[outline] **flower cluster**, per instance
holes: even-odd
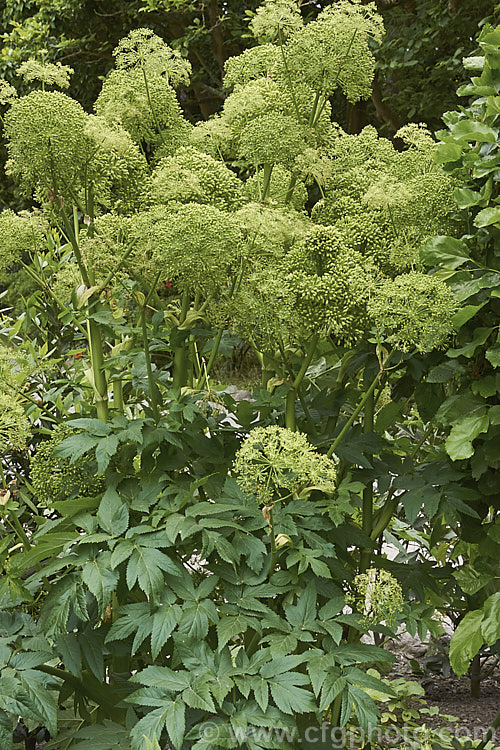
[[[40,250],[44,243],[46,234],[49,228],[48,224],[44,217],[38,213],[23,211],[18,214],[9,209],[0,213],[0,271],[4,270],[21,259],[24,252]]]
[[[302,28],[303,22],[298,4],[290,0],[266,0],[257,9],[250,23],[250,29],[254,37],[258,40],[264,42],[271,42],[279,39],[280,41],[284,40],[295,32]]]
[[[459,306],[449,288],[439,279],[417,272],[410,272],[385,281],[378,287],[368,305],[368,310],[378,329],[388,334],[390,342],[397,348],[406,351],[416,347],[421,353],[444,347],[453,331],[453,316]]]
[[[5,135],[8,141],[8,170],[16,180],[22,192],[29,198],[34,191],[39,202],[55,201],[60,202],[74,181],[76,172],[84,165],[88,157],[87,141],[84,135],[86,115],[80,104],[61,92],[34,91],[22,98],[15,100],[5,116]]]
[[[419,126],[411,126],[400,132],[410,148],[398,152],[388,140],[379,137],[374,128],[368,126],[358,135],[338,134],[329,147],[330,175],[326,182],[323,199],[318,202],[312,212],[312,219],[320,224],[335,225],[340,231],[346,244],[372,260],[389,277],[407,271],[419,264],[419,249],[424,239],[446,226],[452,233],[453,197],[453,183],[433,160],[435,146],[428,132]]]
[[[0,79],[0,105],[4,106],[12,103],[17,97],[17,92],[15,88],[6,81],[4,79]]]
[[[225,64],[224,86],[227,88],[232,88],[238,85],[244,85],[255,79],[264,78],[273,78],[276,71],[282,71],[282,57],[279,48],[272,44],[268,43],[255,46],[248,49],[239,55],[228,59]]]
[[[402,611],[404,602],[401,585],[389,572],[383,569],[372,568],[363,573],[356,576],[354,580],[355,592],[346,601],[355,607],[364,617],[368,626],[382,622],[389,626],[393,625],[398,614]]]
[[[294,308],[298,310],[306,331],[319,333],[324,336],[332,336],[338,344],[353,344],[364,334],[369,322],[366,307],[371,289],[374,283],[374,269],[360,253],[344,245],[342,234],[334,227],[314,227],[310,233],[285,257],[283,266],[287,285],[294,299]]]
[[[42,62],[31,59],[20,64],[17,71],[20,76],[27,82],[40,81],[45,86],[55,86],[59,88],[67,88],[70,83],[70,78],[74,71],[71,67],[63,65],[59,62],[55,63]]]
[[[147,74],[164,77],[175,88],[182,84],[188,85],[191,73],[191,64],[178,51],[171,48],[158,36],[152,30],[145,28],[140,28],[131,31],[128,35],[121,40],[113,52],[116,62],[116,69],[132,70],[138,69]]]
[[[149,178],[147,161],[136,143],[134,143],[129,133],[119,123],[109,123],[102,117],[87,115],[84,133],[88,140],[89,159],[82,180],[84,192],[92,191],[96,203],[106,210],[114,210],[127,213],[133,210],[139,205],[141,196],[147,188]]]
[[[326,97],[331,96],[339,86],[351,103],[370,97],[375,64],[375,60],[370,49],[370,40],[380,41],[384,32],[382,17],[378,13],[374,3],[365,4],[354,0],[341,0],[323,9],[315,21],[306,25],[290,37],[285,47],[285,52],[292,77],[306,84]]]
[[[277,164],[288,166],[292,165],[295,159],[303,150],[305,145],[303,132],[296,118],[276,112],[271,112],[257,116],[242,128],[239,137],[238,155],[254,165]]]
[[[333,494],[336,487],[336,472],[334,462],[326,456],[318,453],[309,442],[304,434],[276,426],[254,428],[243,442],[235,457],[234,471],[243,490],[251,496],[256,496],[259,502],[267,504],[280,500],[285,500],[302,491],[316,489],[327,494]]]
[[[133,232],[137,239],[137,250],[148,257],[155,272],[161,272],[160,280],[168,280],[174,282],[177,289],[197,291],[204,296],[213,295],[226,286],[233,267],[239,267],[242,249],[243,238],[238,221],[234,214],[220,210],[214,206],[191,203],[166,209],[160,208],[139,214],[134,220]]]
[[[241,206],[243,202],[242,191],[242,183],[232,171],[223,163],[191,146],[186,146],[179,149],[173,156],[162,158],[152,176],[149,198],[153,204],[167,204],[173,202],[211,204],[223,210],[230,210]]]
[[[46,507],[52,506],[54,502],[62,501],[77,493],[81,496],[96,496],[104,489],[104,478],[95,476],[95,471],[90,467],[86,456],[82,456],[73,463],[70,463],[70,459],[57,455],[57,449],[61,442],[70,434],[70,430],[64,425],[60,425],[53,430],[49,439],[40,444],[31,460],[30,469],[33,490],[39,504]]]
[[[162,147],[162,155],[174,153],[179,146],[187,142],[190,127],[183,116],[174,90],[165,77],[151,73],[146,77],[141,69],[133,68],[129,70],[121,69],[113,70],[106,79],[95,104],[95,112],[111,123],[120,123],[130,134],[136,143],[146,142],[155,148]]]
[[[29,422],[21,405],[14,400],[11,393],[7,394],[0,391],[0,456],[4,455],[12,451],[21,451],[25,449],[29,440],[31,434]]]

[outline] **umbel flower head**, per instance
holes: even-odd
[[[370,97],[375,61],[369,45],[369,40],[380,41],[384,32],[382,17],[378,13],[374,3],[365,4],[355,0],[339,0],[321,11],[316,20],[306,25],[290,37],[285,46],[285,53],[288,63],[288,68],[294,80],[302,81],[326,97],[331,96],[340,86],[351,103]]]
[[[309,442],[304,434],[274,425],[267,427],[255,427],[243,442],[235,457],[234,468],[238,483],[248,495],[257,497],[259,502],[267,504],[280,500],[289,499],[292,495],[317,489],[327,494],[333,494],[335,490],[336,469],[333,461],[326,456],[318,453]]]
[[[5,134],[8,141],[7,149],[9,157],[8,168],[24,194],[29,198],[34,191],[39,202],[46,202],[49,196],[65,195],[68,187],[73,184],[76,172],[80,170],[88,157],[87,140],[84,134],[86,115],[80,104],[61,92],[35,91],[13,102],[5,117]]]
[[[64,500],[77,493],[81,496],[96,496],[103,490],[103,478],[96,476],[85,455],[71,463],[69,458],[60,457],[57,453],[57,447],[71,432],[66,425],[60,425],[52,431],[50,438],[40,444],[31,460],[30,468],[31,476],[31,483],[38,502],[41,506],[49,507],[55,502]]]
[[[406,150],[397,151],[391,142],[379,136],[373,127],[367,127],[358,135],[339,134],[332,142],[328,150],[330,157],[330,175],[325,184],[325,197],[313,207],[312,218],[317,223],[336,226],[346,246],[350,246],[372,260],[385,275],[395,276],[419,264],[419,248],[424,240],[448,225],[454,234],[451,223],[455,207],[453,201],[453,182],[433,160],[435,145],[427,131],[419,126],[404,129],[400,136],[410,145]]]
[[[279,164],[287,166],[293,165],[296,158],[305,148],[305,144],[302,129],[296,118],[276,112],[270,112],[258,116],[251,120],[240,132],[238,154],[253,165],[274,164]]]
[[[453,330],[453,315],[458,310],[458,305],[451,292],[444,282],[428,275],[414,271],[407,274],[401,274],[393,280],[388,279],[377,287],[368,305],[368,311],[375,323],[376,327],[389,337],[389,341],[398,349],[405,351],[415,348],[422,352],[426,352],[444,347]]]
[[[359,252],[343,245],[342,236],[334,227],[314,227],[307,236],[290,251],[283,261],[283,271],[288,289],[294,300],[293,305],[300,317],[305,331],[331,337],[340,345],[349,345],[359,340],[370,325],[366,309],[370,291],[374,282],[374,269]]]
[[[12,393],[4,393],[0,392],[0,456],[4,455],[12,451],[21,451],[25,449],[31,434],[29,422],[21,405],[13,400]]]
[[[220,210],[214,206],[190,203],[183,205],[179,204],[169,210],[161,207],[138,215],[134,219],[133,233],[137,238],[137,249],[151,259],[152,272],[161,272],[160,280],[168,280],[174,282],[177,289],[199,292],[204,296],[214,295],[227,285],[229,276],[234,268],[239,268],[243,242],[243,238],[238,221],[234,214]]]
[[[394,623],[396,616],[403,610],[403,596],[401,587],[398,581],[386,570],[372,568],[363,573],[356,576],[354,580],[354,592],[345,600],[363,614],[367,624],[379,623],[383,621],[386,625],[390,626]]]
[[[138,69],[143,71],[146,75],[151,74],[163,77],[175,88],[182,84],[189,85],[191,70],[191,64],[177,51],[168,46],[161,38],[148,28],[140,28],[131,31],[126,37],[122,38],[113,52],[116,62],[116,69],[131,70]]]
[[[20,64],[17,70],[19,76],[29,83],[36,81],[41,82],[43,86],[55,86],[59,88],[67,88],[70,83],[70,78],[74,71],[71,67],[63,65],[59,62],[55,63],[42,62],[31,59]]]
[[[243,204],[242,189],[242,183],[232,171],[222,162],[191,146],[186,146],[179,149],[174,155],[161,159],[153,174],[149,194],[149,198],[153,204],[167,204],[172,202],[210,204],[224,210],[235,209]]]
[[[44,244],[45,236],[49,228],[47,221],[42,215],[32,212],[23,211],[18,214],[9,209],[0,213],[0,271],[4,270],[21,259],[24,252],[40,250]]]
[[[255,38],[262,42],[272,42],[278,39],[284,40],[303,27],[303,22],[298,4],[290,0],[266,0],[258,8],[249,25],[252,33]]]
[[[8,104],[10,105],[17,97],[17,92],[15,88],[6,81],[4,79],[0,79],[0,105],[4,106]]]
[[[148,166],[145,157],[127,131],[117,123],[108,123],[104,118],[92,115],[86,116],[85,134],[88,140],[89,160],[83,176],[85,180],[84,195],[92,186],[94,202],[107,210],[115,210],[119,212],[130,212],[139,205],[141,196],[145,191],[149,182]]]
[[[240,55],[228,58],[225,64],[224,86],[231,89],[237,85],[244,85],[252,80],[262,78],[273,78],[276,71],[281,71],[283,63],[279,47],[269,43],[258,45],[250,48],[241,53]]]
[[[136,143],[144,142],[155,148],[161,147],[163,156],[174,153],[178,147],[187,141],[190,127],[183,116],[174,90],[166,78],[158,74],[148,73],[147,78],[140,68],[113,70],[106,79],[95,104],[95,113],[111,123],[119,123],[128,131]]]

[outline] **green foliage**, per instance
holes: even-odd
[[[391,636],[403,619],[410,633],[436,632],[433,610],[461,589],[492,597],[485,558],[497,548],[497,526],[466,471],[447,463],[439,425],[461,427],[447,439],[481,440],[498,418],[481,407],[496,394],[496,376],[482,382],[462,401],[465,364],[481,347],[493,370],[497,362],[492,315],[448,357],[437,352],[454,324],[459,332],[487,307],[480,298],[458,311],[443,273],[424,276],[418,250],[424,240],[426,262],[436,247],[457,269],[472,262],[471,238],[442,240],[467,226],[468,216],[457,216],[452,190],[471,207],[465,172],[443,174],[432,138],[420,125],[402,128],[400,151],[369,128],[352,137],[331,121],[330,95],[340,87],[352,101],[369,95],[374,69],[373,47],[383,28],[373,6],[341,1],[308,20],[288,3],[266,4],[251,25],[264,44],[227,64],[227,84],[234,87],[216,118],[193,128],[180,108],[190,66],[150,29],[133,30],[115,49],[116,68],[106,76],[92,116],[67,95],[41,90],[15,99],[5,117],[12,176],[26,196],[43,209],[45,247],[31,241],[26,215],[5,214],[5,265],[21,260],[37,288],[22,305],[18,319],[3,315],[0,373],[18,343],[29,355],[10,384],[20,391],[33,454],[30,484],[26,451],[10,451],[2,484],[0,607],[16,624],[1,640],[10,653],[0,680],[21,663],[43,690],[37,720],[52,729],[53,741],[132,750],[275,747],[277,730],[300,732],[307,724],[371,728],[380,716],[369,691],[397,696],[367,668],[392,659],[385,650],[361,642],[366,631]],[[246,349],[262,371],[262,386],[235,402],[221,377],[221,360]],[[482,147],[494,149],[489,122],[455,131],[461,150]],[[470,557],[474,581],[447,565],[440,543],[455,544],[453,555]],[[32,709],[14,701],[0,725],[9,750],[12,716],[36,717]],[[480,551],[454,531],[458,525],[487,534]],[[496,232],[494,210],[473,218],[480,233]],[[381,553],[384,532],[401,556],[392,562]],[[23,229],[13,255],[7,256],[16,223]],[[407,541],[420,543],[426,554],[407,554]],[[495,284],[481,278],[477,294],[488,294]],[[495,269],[472,267],[473,282]],[[487,611],[484,637],[495,637]],[[31,368],[41,358],[48,368]],[[207,721],[217,734],[206,736]]]
[[[32,665],[34,680],[47,679],[37,668],[44,660],[30,649],[29,630],[44,633],[44,643],[57,654],[65,668],[49,671],[82,708],[84,699],[98,722],[109,716],[125,718],[126,707],[118,707],[124,678],[127,682],[126,702],[138,715],[130,735],[132,748],[143,748],[160,737],[178,746],[195,747],[207,718],[216,724],[219,737],[226,736],[238,715],[250,726],[293,727],[298,716],[326,708],[339,692],[332,685],[337,680],[363,727],[376,719],[376,705],[358,688],[368,682],[358,664],[392,659],[384,650],[360,644],[342,645],[343,617],[342,573],[336,567],[337,545],[327,540],[336,525],[322,513],[313,496],[275,506],[271,530],[253,497],[246,498],[228,472],[234,452],[235,436],[221,429],[213,416],[204,417],[187,397],[172,404],[168,415],[155,425],[152,420],[116,418],[107,424],[91,419],[72,420],[80,431],[60,444],[63,454],[78,462],[93,440],[97,461],[107,452],[106,492],[94,498],[81,496],[54,504],[60,522],[41,534],[47,549],[70,543],[71,552],[27,575],[27,584],[32,592],[43,591],[45,575],[51,578],[50,592],[44,596],[38,624],[28,619],[18,629],[15,651]],[[311,449],[302,435],[282,433],[297,446],[293,457],[281,450],[272,459],[280,476],[274,485],[315,483],[316,491],[333,490],[334,464]],[[15,556],[14,568],[20,574],[45,553],[36,543],[32,551]],[[111,668],[111,681],[101,682],[104,668]],[[174,469],[165,469],[174,457],[172,446],[176,448]],[[286,535],[288,542],[280,545],[280,535]],[[133,467],[129,456],[139,455]],[[346,724],[352,708],[341,719]],[[371,677],[372,688],[380,684]]]
[[[460,239],[440,235],[423,246],[422,257],[426,263],[438,267],[435,276],[444,277],[462,306],[455,316],[455,324],[459,331],[453,346],[446,353],[447,361],[441,365],[440,382],[448,382],[448,393],[435,418],[450,430],[444,447],[451,459],[462,467],[466,491],[476,490],[481,500],[475,505],[476,515],[469,527],[463,526],[458,550],[462,550],[469,565],[455,572],[455,576],[470,606],[453,635],[450,648],[450,663],[458,675],[463,674],[484,643],[494,644],[500,635],[494,622],[498,622],[497,603],[498,516],[500,510],[496,488],[500,457],[498,449],[496,350],[499,283],[498,235],[500,226],[496,216],[498,193],[493,174],[499,158],[496,134],[500,115],[496,104],[499,80],[500,30],[485,25],[478,42],[485,55],[464,60],[466,68],[480,73],[459,89],[459,95],[473,97],[469,106],[445,115],[447,129],[439,132],[441,139],[435,158],[447,172],[462,179],[463,185],[453,194],[468,232]]]

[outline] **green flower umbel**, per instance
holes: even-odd
[[[427,352],[444,347],[453,330],[453,316],[458,306],[449,288],[440,280],[418,272],[412,272],[395,277],[395,281],[387,280],[378,287],[368,305],[368,311],[374,320],[377,327],[384,332],[395,347],[403,351],[407,351],[414,348],[422,352]]]
[[[306,494],[315,489],[331,495],[335,490],[336,472],[334,462],[327,456],[317,453],[304,434],[276,426],[254,428],[243,442],[235,457],[234,470],[238,478],[238,482],[245,492],[256,496],[259,502],[266,504],[282,499],[288,499],[294,494]]]
[[[21,405],[14,401],[11,394],[0,393],[0,456],[4,455],[12,451],[20,451],[25,449],[31,433],[29,422]]]
[[[393,624],[397,614],[401,612],[403,607],[403,598],[401,585],[387,570],[371,568],[364,573],[356,576],[354,580],[355,592],[346,601],[364,615],[366,622],[370,624],[384,622],[389,626]]]
[[[71,433],[66,425],[61,425],[53,430],[50,439],[40,444],[31,460],[31,481],[34,492],[40,505],[49,507],[55,502],[65,500],[76,492],[81,496],[96,496],[103,490],[103,479],[96,476],[88,466],[88,459],[84,455],[73,463],[57,454],[57,447]]]

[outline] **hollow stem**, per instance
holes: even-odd
[[[267,163],[263,165],[263,176],[262,197],[262,201],[265,202],[268,196],[270,188],[270,182],[273,169],[273,164]]]
[[[307,348],[306,353],[299,371],[293,382],[291,387],[287,394],[285,408],[285,426],[294,432],[296,428],[296,421],[295,404],[298,391],[312,360],[318,343],[319,335],[315,334],[312,338]]]
[[[216,336],[206,365],[204,369],[203,379],[198,382],[198,388],[202,388],[204,387],[208,388],[209,376],[211,370],[217,355],[219,348],[224,328],[219,328]]]
[[[98,323],[89,317],[87,322],[90,351],[96,407],[98,418],[106,422],[108,418],[108,391],[106,373],[104,367],[104,358],[101,328]]]
[[[149,343],[147,327],[146,312],[145,304],[141,309],[140,313],[142,334],[143,344],[149,388],[150,403],[156,422],[160,419],[159,403],[158,398],[158,391],[153,375],[151,359],[149,348]]]
[[[339,434],[330,447],[326,456],[331,457],[335,450],[341,442],[353,423],[364,407],[367,401],[373,393],[379,381],[381,374],[379,371],[375,377],[358,405],[351,416],[346,423]]]
[[[174,351],[174,360],[173,383],[173,388],[181,388],[185,386],[187,382],[187,358],[186,343],[182,341],[182,344],[176,347]],[[185,321],[190,304],[190,300],[188,292],[184,291],[182,296],[181,309],[179,323],[181,325]]]
[[[362,528],[364,533],[369,537],[372,531],[373,521],[373,481],[368,482],[363,491],[362,520]],[[374,424],[374,391],[372,390],[365,403],[364,410],[364,418],[363,431],[365,434],[373,432]],[[363,548],[360,552],[360,563],[359,567],[360,573],[364,572],[370,567],[371,557],[371,552],[370,548]]]

